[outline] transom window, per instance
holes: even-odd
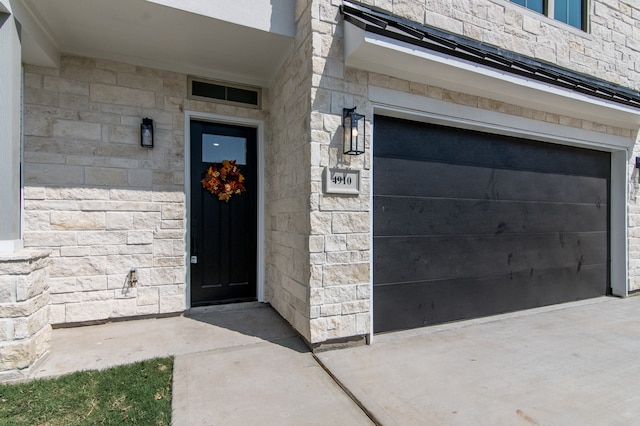
[[[587,6],[588,0],[510,0],[513,2],[554,19],[586,31],[587,27]]]

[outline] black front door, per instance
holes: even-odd
[[[257,204],[257,137],[255,128],[231,125],[192,121],[190,126],[191,132],[191,164],[190,255],[191,305],[196,306],[226,302],[256,300]],[[203,188],[201,181],[210,167],[220,169],[224,160],[234,160],[244,179],[243,184],[246,191],[239,194],[234,193],[227,201]]]

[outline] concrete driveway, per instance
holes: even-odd
[[[381,425],[640,425],[640,296],[626,299],[603,298],[484,319],[377,336],[373,345],[317,354],[318,358]]]

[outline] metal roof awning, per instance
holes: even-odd
[[[345,23],[345,64],[349,66],[504,102],[519,106],[590,120],[604,124],[634,129],[640,128],[640,94],[636,91],[554,65],[481,43],[472,39],[409,21],[358,3],[345,2],[341,9]]]

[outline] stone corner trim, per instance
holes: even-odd
[[[0,254],[0,382],[26,378],[31,368],[49,351],[51,339],[51,327],[49,317],[49,252],[42,250],[21,250],[16,252]]]

